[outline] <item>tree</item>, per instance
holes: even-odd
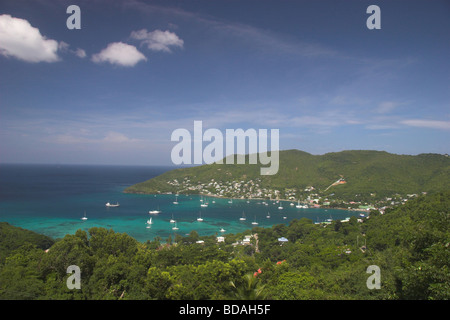
[[[234,293],[233,297],[239,300],[259,300],[263,299],[267,296],[267,292],[265,290],[265,285],[261,284],[258,278],[251,273],[247,273],[244,277],[243,282],[237,284],[233,281],[230,282],[231,287],[234,289]]]
[[[0,270],[0,299],[4,299],[13,300],[11,299],[25,300],[36,299],[40,297],[44,291],[44,283],[42,280],[38,271],[37,262],[44,252],[31,244],[25,244],[8,257]]]

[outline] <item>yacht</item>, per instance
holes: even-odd
[[[242,215],[242,217],[238,220],[242,221],[245,221],[246,219],[244,211]]]
[[[80,219],[83,220],[84,220],[84,221],[88,219],[86,216],[86,212],[84,212],[84,216]]]
[[[201,218],[201,212],[199,213],[200,215],[198,219],[197,217],[197,221],[202,222],[203,220],[203,218]]]
[[[158,214],[162,211],[159,210],[159,205],[157,210],[153,210],[149,211],[149,214]]]
[[[120,206],[118,202],[116,204],[112,204],[109,202],[108,202],[104,205],[107,207],[119,207]]]

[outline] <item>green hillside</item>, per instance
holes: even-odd
[[[270,190],[259,197],[265,197],[265,194],[278,190],[282,199],[287,190],[295,189],[296,194],[295,198],[299,198],[306,187],[314,186],[314,192],[324,195],[332,194],[336,197],[344,199],[352,199],[357,195],[361,197],[383,198],[398,194],[418,194],[422,192],[432,192],[450,189],[450,157],[438,154],[400,155],[380,151],[358,150],[329,153],[322,155],[314,155],[298,150],[280,151],[280,166],[277,175],[260,176],[260,164],[252,165],[248,164],[238,165],[215,164],[172,170],[152,179],[132,186],[126,189],[126,193],[164,193],[168,192],[217,194],[217,190],[207,185],[212,181],[224,186],[233,182],[251,183],[253,194],[242,192],[245,197],[256,197],[254,190],[265,188]],[[329,187],[335,182],[342,178],[345,183]],[[233,196],[230,194],[222,193],[223,196]]]
[[[13,226],[6,222],[0,222],[0,263],[10,254],[15,250],[26,244],[30,244],[44,250],[47,249],[53,245],[55,241],[49,237],[37,233],[32,231]]]

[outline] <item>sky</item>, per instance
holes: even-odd
[[[450,1],[307,1],[247,0],[185,1],[97,0],[84,1],[42,0],[7,0],[0,3],[0,163],[118,164],[129,165],[171,165],[171,151],[178,142],[171,141],[171,132],[182,127],[193,133],[194,121],[202,121],[204,130],[215,127],[225,134],[226,129],[279,129],[279,146],[280,150],[297,149],[314,154],[352,150],[380,150],[398,154],[449,153],[450,119]],[[371,4],[380,7],[380,29],[369,29],[366,23],[372,14],[365,11]],[[80,7],[80,20],[72,20],[74,12],[66,10],[71,4]],[[81,29],[69,29],[67,23],[77,21]]]

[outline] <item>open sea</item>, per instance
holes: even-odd
[[[254,227],[253,221],[263,228],[282,223],[288,224],[292,219],[309,218],[315,222],[330,219],[343,219],[358,214],[358,212],[335,209],[325,209],[319,208],[299,209],[287,202],[266,201],[269,205],[264,205],[262,200],[249,200],[233,199],[231,204],[228,199],[208,197],[203,197],[203,201],[208,203],[208,207],[201,207],[202,196],[180,194],[177,198],[178,204],[174,204],[176,195],[148,195],[126,194],[122,191],[130,185],[147,180],[174,168],[172,167],[146,166],[49,165],[0,164],[0,221],[5,221],[13,225],[38,232],[56,239],[61,238],[68,234],[74,234],[78,229],[87,230],[92,227],[102,227],[125,233],[142,242],[153,239],[159,235],[164,242],[169,235],[179,234],[185,235],[195,229],[200,235],[225,235],[229,233],[239,233]],[[119,207],[105,207],[106,202],[121,204]],[[174,223],[169,222],[173,217],[179,230],[172,230]],[[158,215],[150,215],[149,210],[161,210]],[[151,216],[153,222],[148,229],[146,222]],[[204,219],[202,222],[196,221],[199,216]],[[82,221],[85,212],[88,219]],[[246,221],[239,220],[245,215]],[[283,209],[278,208],[282,202]]]

